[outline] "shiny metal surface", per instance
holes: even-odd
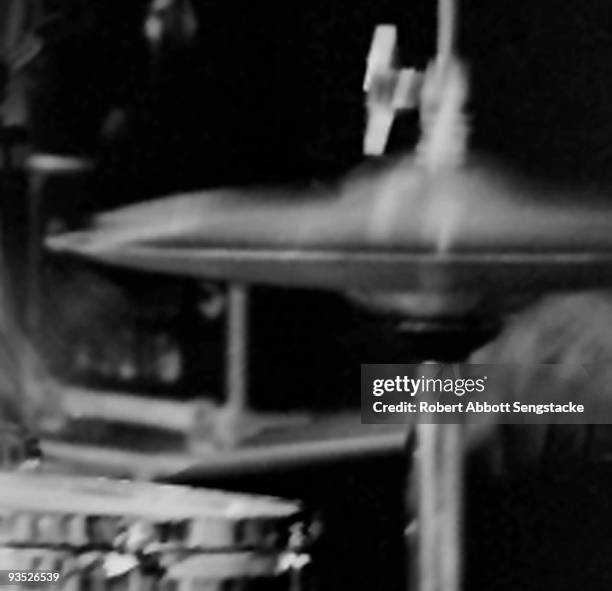
[[[454,292],[458,290],[501,293],[602,286],[612,284],[612,201],[593,195],[582,195],[524,183],[498,168],[476,164],[457,170],[432,175],[405,158],[379,169],[367,167],[350,176],[340,186],[325,191],[272,189],[267,191],[221,190],[199,192],[160,199],[100,215],[90,230],[49,238],[48,247],[110,264],[163,273],[242,282],[335,289],[415,290],[421,292]]]

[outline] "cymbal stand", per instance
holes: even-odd
[[[310,421],[310,415],[297,412],[289,413],[257,412],[249,408],[249,363],[248,359],[249,341],[249,286],[242,283],[230,282],[227,287],[225,370],[225,404],[214,411],[212,416],[203,416],[196,420],[196,426],[192,434],[192,445],[196,450],[202,440],[207,446],[210,442],[209,431],[210,421],[212,417],[212,439],[217,446],[224,448],[235,448],[249,439],[270,428],[290,428]]]
[[[463,111],[468,91],[467,75],[454,53],[457,15],[456,0],[438,0],[438,17],[437,55],[424,74],[396,67],[396,28],[384,24],[376,29],[370,52],[364,86],[367,96],[368,116],[364,139],[364,154],[379,155],[384,152],[395,116],[401,110],[419,108],[421,121],[421,138],[416,149],[417,162],[427,174],[438,174],[446,169],[461,166],[466,150],[468,127]],[[462,587],[462,536],[464,449],[463,424],[417,424],[413,483],[408,483],[406,499],[408,514],[416,513],[416,518],[406,530],[409,555],[411,589],[419,591],[459,591]]]

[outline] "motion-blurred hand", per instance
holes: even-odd
[[[552,402],[586,399],[609,400],[612,408],[612,294],[608,292],[589,292],[565,295],[550,295],[512,316],[499,336],[471,356],[469,362],[484,364],[514,364],[519,368],[505,385],[505,392],[488,392],[487,396],[516,400],[527,403],[532,402],[536,391],[540,402],[543,398]],[[595,427],[591,425],[499,425],[489,424],[472,433],[470,440],[472,448],[482,450],[486,447],[506,465],[527,465],[536,462],[582,460],[591,454],[594,434],[610,429],[605,425]],[[543,380],[542,372],[537,371],[536,364],[551,364],[551,371],[546,373],[549,383]],[[583,376],[585,365],[589,368],[588,380]],[[580,384],[581,391],[576,392],[572,385]]]

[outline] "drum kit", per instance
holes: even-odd
[[[16,574],[38,573],[39,578],[20,582],[3,577],[3,582],[11,588],[32,587],[82,590],[87,589],[188,589],[225,590],[274,589],[291,591],[302,589],[309,559],[306,553],[308,527],[300,504],[279,499],[141,482],[117,481],[101,478],[70,477],[21,472],[0,474],[0,570]]]
[[[454,0],[439,0],[438,54],[425,73],[396,68],[394,27],[378,28],[368,62],[366,81],[368,116],[365,149],[370,154],[383,151],[396,110],[419,106],[422,134],[415,154],[384,163],[370,162],[335,187],[315,193],[278,188],[255,190],[227,189],[184,194],[132,206],[98,216],[89,230],[50,237],[46,245],[52,250],[111,265],[229,283],[228,415],[236,423],[247,414],[247,376],[248,284],[261,284],[335,290],[375,301],[390,297],[408,317],[455,318],[494,302],[501,313],[508,302],[521,295],[612,286],[612,204],[596,195],[566,195],[552,188],[533,185],[466,153],[467,129],[464,111],[468,88],[467,73],[453,52],[457,15]],[[458,591],[462,586],[462,512],[464,425],[417,425],[416,430],[417,517],[410,538],[414,542],[416,587],[420,591]],[[170,522],[186,518],[187,509],[174,501],[182,494],[195,511],[197,493],[155,489],[133,484]],[[134,501],[129,485],[115,484],[107,494],[95,493],[99,504],[91,514],[107,515],[121,501],[139,516],[145,505]],[[2,537],[34,531],[29,517],[17,518],[18,512],[4,522]],[[278,559],[241,557],[235,561],[247,572],[278,568]],[[6,484],[0,484],[0,507],[3,513],[25,501]],[[76,511],[55,491],[52,497],[67,515]],[[30,550],[14,549],[16,564],[28,564]],[[222,516],[230,515],[233,501],[219,496]],[[225,573],[221,554],[210,572]],[[70,528],[85,528],[85,522],[69,518]],[[227,533],[222,522],[213,531]]]

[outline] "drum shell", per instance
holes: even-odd
[[[299,504],[276,498],[160,484],[32,473],[0,473],[0,576],[7,575],[6,571],[58,573],[59,581],[50,588],[74,591],[85,589],[107,590],[164,590],[200,589],[208,591],[293,590],[302,588],[300,581],[310,557],[300,552],[306,536]],[[32,582],[23,582],[13,588],[31,588]]]
[[[45,583],[43,588],[67,591],[75,591],[83,589],[96,589],[112,591],[133,590],[147,590],[172,591],[182,589],[209,591],[288,591],[295,588],[302,575],[299,571],[285,568],[285,554],[263,554],[245,552],[200,554],[164,554],[137,561],[132,556],[93,551],[76,554],[65,549],[0,547],[0,570],[26,573],[40,571],[58,574],[58,583]],[[13,589],[32,589],[32,583],[8,585]],[[119,572],[114,568],[117,564],[129,566]]]
[[[100,478],[67,477],[36,474],[0,473],[0,545],[69,547],[74,549],[91,548],[131,552],[140,551],[152,544],[173,550],[216,551],[255,549],[268,552],[285,549],[295,529],[300,527],[302,513],[299,504],[274,498],[167,485],[112,480]]]

